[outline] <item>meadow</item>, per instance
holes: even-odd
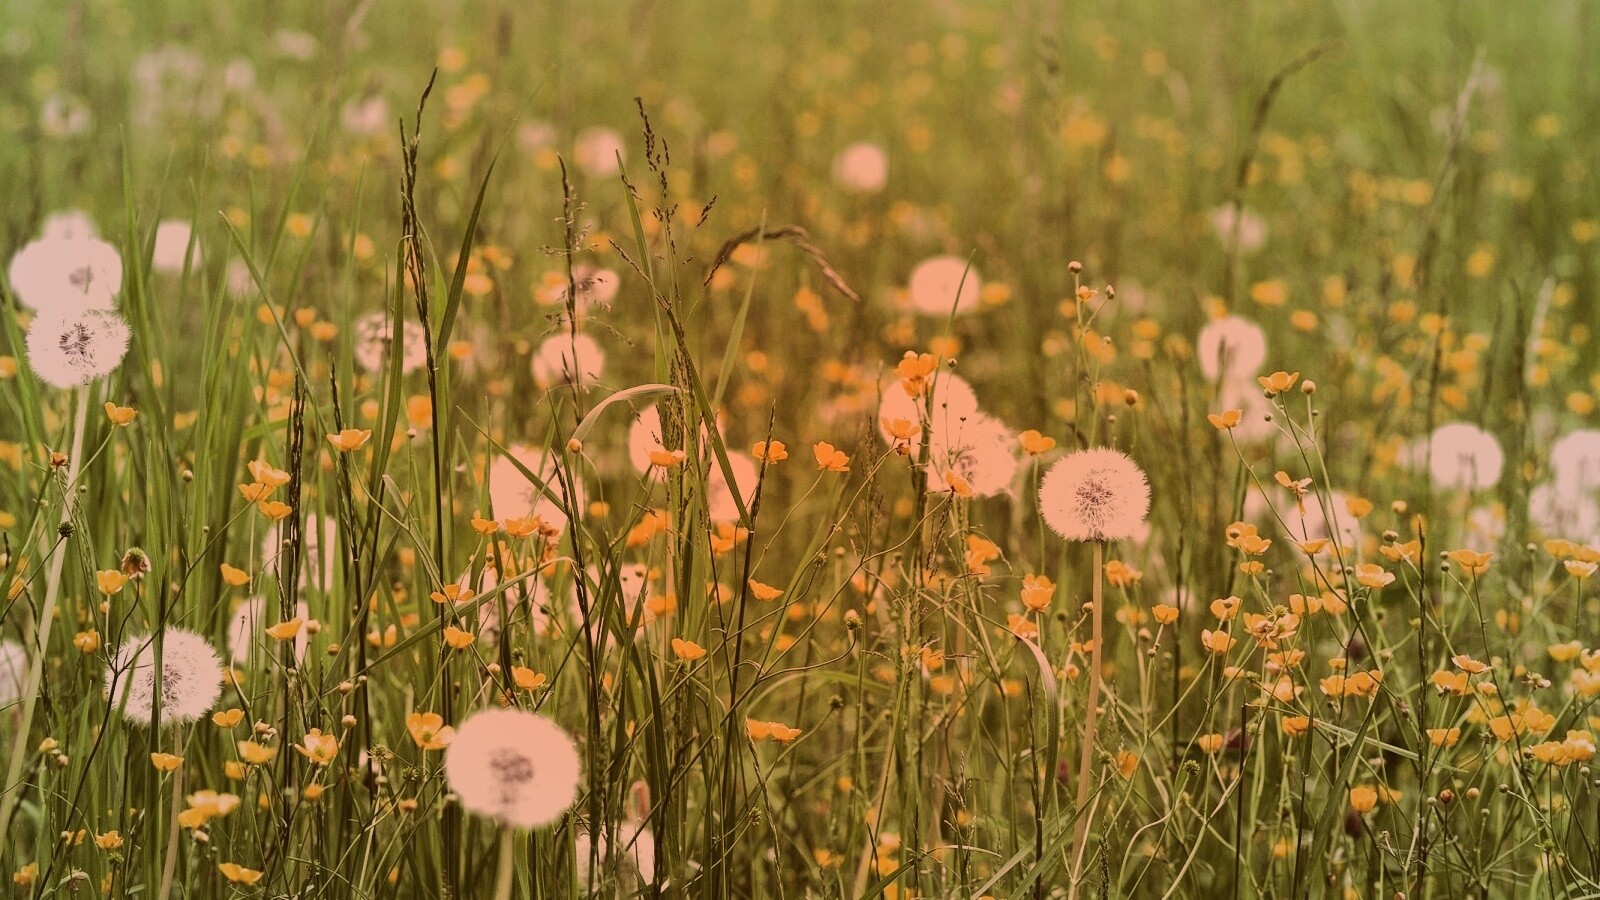
[[[1296,3],[683,0],[679,2],[0,0],[0,878],[0,896],[142,898],[1233,898],[1600,897],[1600,597],[1600,374],[1594,329],[1600,310],[1600,7],[1586,0]]]

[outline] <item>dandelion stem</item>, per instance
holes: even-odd
[[[178,819],[182,803],[184,784],[184,766],[180,764],[175,770],[172,786],[172,804],[167,845],[161,883],[158,895],[159,900],[168,900],[174,883],[181,830]],[[183,745],[181,727],[174,732],[177,739],[176,749],[181,753]]]
[[[514,880],[514,866],[515,856],[513,851],[514,833],[510,827],[501,827],[495,894],[495,900],[507,900],[511,897]]]
[[[1102,658],[1104,541],[1093,541],[1092,641],[1088,696],[1078,776],[1076,807],[1077,822],[1074,839],[1074,858],[1069,900],[1076,900],[1092,815],[1090,780],[1096,739]]]
[[[19,787],[33,718],[39,693],[43,683],[43,668],[59,595],[63,569],[67,552],[63,540],[53,555],[46,585],[45,600],[37,626],[37,646],[33,658],[23,702],[23,707],[10,757],[3,798],[0,802],[0,834],[14,837],[10,825],[20,799]],[[74,492],[83,450],[84,435],[87,425],[88,387],[79,387],[72,394],[76,410],[71,448],[64,485],[60,526],[67,526],[72,520]]]

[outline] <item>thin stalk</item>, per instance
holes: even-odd
[[[168,842],[165,851],[165,859],[160,887],[158,895],[159,900],[169,900],[175,877],[181,830],[178,819],[182,806],[185,767],[181,763],[174,772]],[[183,747],[181,727],[176,734],[177,740],[176,749],[181,751]]]
[[[495,900],[510,900],[515,877],[515,856],[513,852],[514,832],[510,827],[501,827],[495,893]]]
[[[24,762],[30,755],[27,751],[32,721],[43,680],[43,666],[48,650],[51,628],[54,621],[67,549],[62,542],[53,556],[46,584],[46,595],[37,629],[38,640],[31,667],[27,689],[24,693],[23,707],[9,761],[3,799],[0,803],[0,834],[14,837],[10,823],[20,800],[20,783]],[[60,524],[63,528],[71,523],[74,505],[73,501],[87,423],[88,387],[74,389],[73,399],[76,409],[71,449],[68,461]]]
[[[1103,569],[1104,541],[1093,541],[1092,642],[1088,697],[1079,767],[1076,806],[1077,823],[1074,838],[1074,860],[1068,900],[1076,900],[1093,809],[1087,807],[1091,802],[1090,779],[1097,733],[1103,634]]]

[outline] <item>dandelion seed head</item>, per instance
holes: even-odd
[[[40,229],[41,237],[45,240],[79,241],[86,240],[97,240],[99,236],[98,229],[89,213],[79,209],[65,209],[50,214],[43,222]]]
[[[706,492],[709,519],[714,523],[733,522],[740,518],[734,490],[735,485],[747,508],[753,501],[756,488],[760,475],[760,469],[754,458],[742,452],[729,450],[726,455],[734,479],[732,487],[713,453],[709,456]]]
[[[1240,252],[1246,254],[1254,253],[1264,245],[1268,234],[1266,223],[1260,216],[1246,209],[1236,212],[1232,203],[1215,207],[1207,217],[1217,238],[1225,247],[1230,245],[1234,239],[1237,222],[1238,245]]]
[[[489,469],[489,490],[492,509],[495,517],[501,519],[537,516],[545,525],[559,530],[565,528],[568,519],[566,508],[582,510],[586,500],[586,491],[574,472],[564,472],[558,477],[556,457],[544,449],[522,445],[512,445],[508,456],[497,457]],[[543,481],[554,501],[525,476],[517,466],[517,462]],[[563,479],[571,479],[571,495],[569,504]]]
[[[1591,493],[1600,489],[1600,430],[1581,429],[1566,434],[1552,444],[1550,452],[1550,466],[1555,483],[1574,492]]]
[[[622,137],[615,131],[605,127],[589,127],[578,134],[573,147],[573,158],[578,168],[591,178],[609,178],[619,174],[619,158],[626,160],[626,146]]]
[[[946,482],[945,473],[952,472],[966,483],[975,495],[989,497],[1008,492],[1020,466],[1017,437],[1002,421],[980,412],[958,422],[934,430],[929,450],[928,477],[928,490],[934,492],[951,490],[954,486]]]
[[[299,588],[315,587],[324,591],[332,590],[336,585],[339,559],[337,519],[331,516],[325,517],[314,512],[306,515],[300,529],[301,544],[297,558]],[[280,561],[285,551],[282,543],[283,527],[268,528],[261,542],[263,567],[275,576],[279,575]],[[318,573],[319,580],[313,584],[310,573]]]
[[[590,866],[591,856],[598,856],[601,863],[600,877],[615,872],[618,865],[630,866],[644,885],[655,884],[655,842],[652,831],[641,822],[628,819],[617,826],[617,838],[620,848],[614,854],[608,844],[605,830],[598,831],[592,838],[589,831],[579,832],[574,843],[577,866],[578,883],[588,885],[592,877]],[[594,851],[590,850],[592,839]]]
[[[900,378],[893,378],[884,386],[878,412],[877,428],[884,442],[892,446],[896,441],[884,425],[885,421],[902,420],[920,425],[927,424],[935,431],[943,430],[947,432],[960,426],[962,421],[980,414],[979,402],[974,390],[968,382],[951,372],[941,369],[932,376],[931,403],[926,416],[924,411],[928,396],[912,397],[906,391]],[[913,448],[920,447],[921,435],[910,441]]]
[[[982,286],[978,271],[964,258],[952,255],[929,257],[913,269],[908,282],[907,297],[911,308],[918,313],[930,316],[946,316],[970,312],[978,306],[981,298]]]
[[[245,599],[235,606],[228,627],[228,642],[232,664],[236,666],[247,666],[253,661],[263,663],[276,657],[275,647],[264,636],[265,629],[278,623],[280,617],[276,611],[276,603],[269,605],[265,598],[256,596]],[[293,640],[293,654],[297,665],[303,662],[310,638],[309,630],[301,628]],[[310,619],[308,604],[302,601],[296,604],[294,616],[303,620]]]
[[[21,248],[9,261],[7,276],[13,292],[22,305],[42,314],[111,307],[122,286],[123,267],[120,255],[114,246],[93,236],[93,222],[68,213],[66,218],[48,220],[45,235]]]
[[[1558,480],[1541,484],[1533,488],[1528,495],[1528,522],[1539,532],[1547,537],[1562,538],[1586,544],[1600,543],[1600,507],[1593,495],[1593,489],[1579,489]]]
[[[582,766],[573,739],[551,720],[538,714],[512,709],[488,709],[473,714],[461,723],[445,755],[444,768],[448,782],[466,810],[516,828],[531,829],[555,822],[576,800]]]
[[[1428,452],[1428,464],[1435,486],[1446,489],[1488,490],[1498,483],[1504,465],[1505,457],[1498,441],[1494,436],[1471,424],[1462,422],[1442,425],[1433,432]]]
[[[535,573],[522,578],[501,593],[512,621],[526,616],[535,635],[546,636],[551,634],[551,617],[549,611],[551,599],[550,589],[543,579]],[[497,643],[502,630],[500,618],[501,601],[497,598],[488,600],[479,606],[479,636],[491,645]],[[498,565],[485,563],[474,587],[474,595],[478,597],[493,593],[500,585]],[[471,582],[470,568],[457,579],[458,585]],[[526,613],[521,609],[524,602],[528,605]]]
[[[198,267],[202,261],[201,246],[193,241],[193,231],[191,223],[183,220],[170,219],[159,222],[156,230],[151,265],[155,271],[170,274],[179,274],[183,271],[187,256],[192,266]]]
[[[606,353],[593,338],[581,332],[575,335],[563,333],[548,338],[536,349],[532,362],[532,372],[535,380],[542,388],[564,383],[592,385],[599,381],[603,374],[606,360]]]
[[[114,309],[84,308],[43,313],[31,324],[27,339],[28,358],[35,374],[48,384],[65,389],[87,384],[113,372],[125,356],[130,335],[126,321]]]
[[[0,710],[24,698],[29,672],[29,660],[27,652],[21,643],[8,639],[0,642]]]
[[[195,722],[211,709],[221,694],[223,674],[221,660],[209,641],[199,634],[181,628],[166,628],[162,637],[160,704],[160,720],[162,724]],[[156,718],[156,643],[152,635],[130,638],[118,649],[105,673],[104,692],[113,708],[120,709],[128,720],[148,727]]]
[[[1144,471],[1123,453],[1106,447],[1072,452],[1057,460],[1044,475],[1039,490],[1039,507],[1047,525],[1065,539],[1078,541],[1115,541],[1135,537],[1150,509],[1150,489]]]
[[[388,360],[395,353],[393,324],[385,312],[376,312],[363,317],[354,324],[353,351],[357,364],[366,371],[375,373],[383,370]],[[422,368],[427,362],[425,336],[422,324],[405,319],[401,331],[401,345],[399,355],[402,372],[407,374]]]
[[[1266,359],[1266,339],[1264,331],[1255,323],[1237,316],[1225,316],[1208,322],[1197,335],[1195,351],[1197,362],[1203,376],[1210,382],[1239,380],[1254,377]]]
[[[863,141],[854,143],[846,147],[836,156],[833,166],[833,178],[838,185],[848,191],[859,194],[875,194],[881,192],[887,184],[889,169],[888,155],[881,146],[875,143]]]

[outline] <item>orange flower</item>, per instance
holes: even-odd
[[[774,600],[783,594],[782,590],[770,585],[765,584],[754,579],[749,579],[748,586],[752,594],[758,601],[769,601]]]
[[[1020,444],[1027,454],[1036,456],[1046,452],[1055,447],[1057,442],[1053,437],[1042,435],[1038,430],[1030,429],[1024,431],[1018,436]]]
[[[159,772],[174,772],[183,762],[183,758],[177,755],[161,752],[150,753],[150,758],[153,765]]]
[[[308,731],[304,737],[302,743],[294,745],[294,749],[306,758],[318,765],[325,765],[337,757],[340,742],[332,735],[323,734],[320,729],[314,728]]]
[[[112,402],[108,401],[103,406],[108,419],[114,426],[122,427],[131,424],[137,416],[137,412],[132,407],[121,407]]]
[[[372,432],[367,429],[345,428],[336,434],[328,435],[327,439],[340,453],[347,453],[359,449],[370,440]]]
[[[703,658],[707,653],[706,649],[695,642],[679,638],[672,638],[671,647],[676,658],[683,662],[692,662]]]
[[[1230,430],[1239,425],[1242,420],[1242,409],[1230,409],[1218,414],[1208,414],[1207,418],[1210,424],[1218,430]]]
[[[1221,630],[1214,631],[1202,629],[1202,645],[1211,652],[1217,654],[1225,654],[1237,644],[1237,640]]]
[[[232,566],[226,563],[222,563],[220,569],[223,580],[229,585],[235,587],[239,587],[248,583],[250,579],[249,573],[243,570]]]
[[[1386,587],[1395,580],[1395,576],[1376,564],[1363,563],[1356,566],[1354,571],[1357,582],[1363,586],[1372,589],[1380,589]]]
[[[257,503],[258,510],[265,518],[276,521],[284,518],[293,512],[292,507],[281,501],[272,500]]]
[[[275,468],[265,461],[260,459],[249,462],[247,466],[254,481],[262,483],[272,488],[276,488],[288,484],[291,479],[290,474],[283,470]]]
[[[1299,372],[1290,373],[1282,371],[1278,371],[1266,376],[1257,377],[1258,382],[1269,395],[1274,395],[1284,393],[1290,390],[1298,383],[1300,376]]]
[[[825,471],[842,473],[850,471],[849,456],[829,443],[825,442],[818,442],[813,449],[819,469]]]
[[[248,885],[253,885],[263,876],[264,872],[247,868],[231,862],[218,863],[218,870],[232,883]]]
[[[455,728],[444,725],[442,716],[433,712],[412,712],[406,719],[407,728],[414,742],[423,750],[435,750],[444,749],[455,737]]]
[[[1171,625],[1175,623],[1179,616],[1179,609],[1174,606],[1166,604],[1156,604],[1152,609],[1152,615],[1159,624],[1164,625]]]
[[[1055,585],[1047,576],[1039,575],[1024,575],[1021,593],[1022,603],[1031,611],[1041,611],[1047,608],[1054,597]]]
[[[443,640],[451,649],[462,650],[473,645],[476,639],[473,633],[453,626],[446,626],[443,631]]]
[[[511,671],[514,684],[520,689],[527,691],[535,690],[544,684],[548,680],[546,675],[524,666],[514,666]]]
[[[1349,796],[1351,809],[1360,814],[1364,814],[1371,811],[1376,806],[1378,799],[1378,792],[1373,788],[1366,786],[1357,786],[1350,789]]]
[[[130,579],[119,570],[115,569],[96,571],[96,580],[98,591],[107,596],[117,595]]]
[[[770,442],[766,441],[756,442],[752,448],[752,454],[757,460],[773,464],[787,459],[789,455],[783,442],[774,440]]]
[[[1477,552],[1466,549],[1458,549],[1447,552],[1446,556],[1460,566],[1466,574],[1475,578],[1486,573],[1490,565],[1494,552]]]
[[[441,591],[430,592],[430,599],[436,603],[447,603],[461,604],[471,601],[475,595],[473,591],[465,585],[457,583],[445,584]]]
[[[270,637],[279,640],[289,640],[297,636],[303,626],[303,619],[296,617],[267,628],[265,633]]]

